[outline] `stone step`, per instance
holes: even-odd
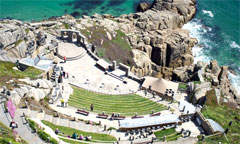
[[[53,117],[54,116],[50,115],[45,114],[44,119],[46,121],[52,122],[53,121]]]

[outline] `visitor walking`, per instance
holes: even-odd
[[[61,107],[64,107],[64,99],[61,99]]]
[[[91,111],[93,111],[94,107],[92,103],[90,107]]]
[[[64,56],[64,63],[66,63],[66,56]]]

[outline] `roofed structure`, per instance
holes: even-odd
[[[124,130],[133,129],[141,128],[145,127],[156,126],[162,126],[172,124],[179,124],[180,121],[179,116],[178,116],[175,114],[166,114],[168,115],[163,115],[151,117],[147,117],[135,119],[128,119],[119,121],[120,129],[124,131]]]
[[[178,83],[166,80],[162,78],[156,78],[148,76],[146,76],[144,81],[142,85],[143,90],[144,89],[153,91],[160,96],[166,96],[166,91],[170,90],[174,93],[176,93],[178,89],[178,85],[179,85]]]

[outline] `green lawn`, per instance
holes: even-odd
[[[0,61],[0,72],[1,70],[0,77],[0,87],[4,86],[5,85],[9,88],[10,88],[13,86],[9,84],[6,84],[7,81],[14,79],[16,80],[21,78],[28,77],[32,79],[34,79],[42,73],[43,72],[33,67],[29,67],[24,71],[13,70],[13,67],[17,66],[15,64],[10,62],[6,62]]]
[[[85,143],[79,142],[67,139],[61,138],[59,138],[65,142],[72,144],[87,144]]]
[[[212,119],[220,124],[224,129],[229,128],[229,130],[227,136],[229,143],[226,139],[225,136],[219,135],[221,136],[215,136],[207,138],[202,142],[198,142],[200,143],[209,144],[221,142],[223,143],[238,144],[239,144],[240,140],[240,110],[238,109],[234,109],[227,105],[218,105],[217,102],[214,89],[212,90],[207,93],[208,100],[207,98],[206,106],[202,109],[202,111],[203,115],[207,118],[208,118]],[[230,126],[228,126],[228,124],[231,120],[232,121],[232,125]]]
[[[99,94],[87,91],[79,88],[73,87],[74,93],[73,91],[73,95],[70,96],[70,98],[68,102],[70,106],[73,106],[79,108],[86,108],[86,110],[90,111],[90,105],[93,104],[94,106],[94,112],[98,113],[102,113],[103,110],[106,114],[119,113],[120,115],[129,116],[133,116],[137,111],[138,115],[141,115],[150,114],[154,109],[155,113],[166,109],[166,107],[150,100],[135,94],[129,95],[109,95]]]
[[[74,132],[79,135],[82,134],[84,136],[86,136],[91,135],[92,137],[92,141],[96,140],[105,141],[116,141],[118,140],[114,137],[110,135],[104,134],[94,133],[90,132],[86,132],[79,130],[78,130],[71,128],[62,126],[54,125],[54,124],[47,121],[42,120],[43,123],[54,130],[54,132],[57,127],[62,133],[66,134],[64,135],[70,135],[71,137]]]
[[[179,88],[184,89],[188,88],[187,87],[187,84],[185,83],[179,83]]]
[[[176,130],[172,128],[170,129],[162,130],[155,132],[154,133],[158,140],[161,141],[162,141],[164,136],[166,136],[166,141],[174,141],[178,139],[180,136],[181,138],[181,134],[177,132],[176,131]]]
[[[15,139],[14,141],[15,137],[11,129],[6,126],[2,123],[0,121],[0,143],[3,144],[9,144],[9,140],[10,141],[14,144],[19,144],[21,143],[16,142],[15,143]],[[22,139],[21,144],[28,144],[27,143],[24,139],[23,141]]]

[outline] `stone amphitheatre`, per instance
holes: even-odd
[[[173,1],[168,1],[168,5],[163,5],[160,0],[155,0],[152,8],[144,12],[114,17],[110,15],[99,15],[87,16],[77,19],[67,15],[50,20],[35,22],[24,22],[6,19],[0,21],[0,89],[1,93],[0,124],[7,126],[14,120],[19,126],[8,133],[6,140],[21,143],[97,143],[143,144],[148,143],[183,143],[212,142],[217,137],[226,136],[227,140],[236,134],[237,124],[233,123],[234,128],[227,134],[234,118],[222,121],[216,118],[222,116],[222,113],[213,114],[209,111],[224,103],[228,112],[235,116],[238,111],[234,112],[230,110],[225,105],[230,104],[238,109],[239,97],[229,81],[227,74],[229,69],[225,66],[219,67],[215,60],[208,64],[201,62],[194,64],[191,49],[197,40],[190,37],[188,31],[181,29],[182,25],[191,19],[195,11],[195,0],[186,0],[179,6],[179,0]],[[105,55],[110,51],[115,52],[114,57]],[[121,56],[121,50],[126,57]],[[167,17],[169,21],[162,21]],[[10,131],[6,127],[4,131]]]

